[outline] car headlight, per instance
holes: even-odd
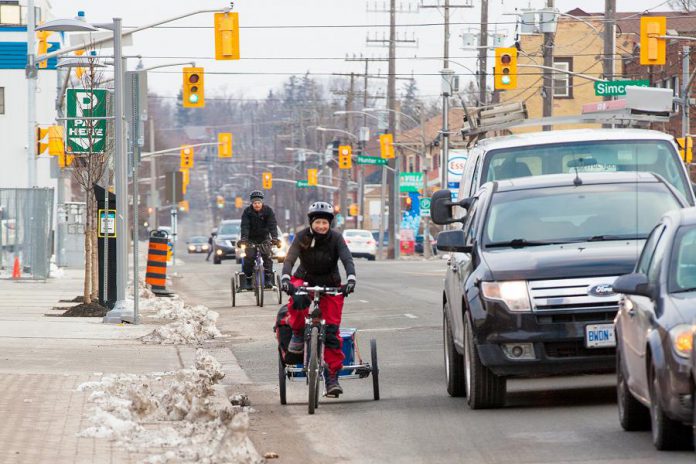
[[[195,246],[193,245],[189,245],[188,248],[188,250],[193,251],[195,251]]]
[[[676,354],[684,358],[690,358],[692,352],[693,346],[694,326],[687,324],[680,324],[670,329],[669,333],[673,348]]]
[[[496,300],[504,302],[508,309],[512,312],[531,312],[531,307],[529,293],[526,281],[506,281],[502,282],[481,282],[481,290],[484,298],[491,300]]]
[[[202,249],[203,251],[207,251],[209,249],[209,245],[205,244],[203,246],[202,244]]]

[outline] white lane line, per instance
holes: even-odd
[[[368,300],[363,300],[361,299],[357,301],[360,301],[358,302],[365,303],[369,303]]]
[[[404,316],[410,319],[416,319],[419,317],[409,313],[405,313]]]

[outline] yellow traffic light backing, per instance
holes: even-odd
[[[263,172],[262,175],[262,185],[263,189],[267,189],[267,190],[272,188],[272,173],[270,172]]]
[[[204,88],[204,68],[200,67],[183,67],[183,107],[205,107]]]
[[[390,159],[395,157],[393,143],[393,135],[389,133],[385,134],[380,134],[379,138],[380,144],[380,148],[381,158]]]
[[[666,40],[657,38],[657,36],[662,36],[666,34],[666,17],[662,16],[642,16],[640,23],[640,65],[664,65],[666,62]]]
[[[188,169],[193,168],[194,164],[194,148],[189,145],[185,145],[181,147],[180,154],[180,169]]]
[[[240,60],[239,33],[239,20],[237,12],[228,12],[226,13],[216,13],[214,16],[215,42],[215,60]]]
[[[233,154],[232,144],[233,140],[233,135],[230,133],[218,133],[218,158],[231,158]]]
[[[38,41],[37,55],[44,55],[48,53],[49,45],[48,41],[48,37],[54,33],[51,31],[36,31],[36,37]],[[38,68],[47,68],[48,64],[47,59],[38,63]]]
[[[351,169],[352,165],[352,161],[351,157],[352,153],[352,147],[347,145],[345,146],[339,146],[339,158],[338,163],[339,169]]]
[[[318,182],[318,170],[316,169],[307,169],[307,177],[308,185],[311,186],[317,186]]]
[[[243,208],[244,204],[242,197],[239,197],[239,196],[235,198],[235,208],[239,208],[237,209]]]
[[[518,50],[514,47],[508,47],[504,48],[495,48],[495,65],[494,86],[495,90],[512,90],[517,88],[518,73],[517,68],[517,58]]]
[[[58,125],[54,125],[48,127],[48,150],[49,154],[53,156],[57,156],[64,155],[64,141],[63,137],[64,133],[63,126]]]
[[[692,163],[693,157],[692,148],[693,150],[693,138],[690,136],[685,137],[687,138],[681,137],[676,139],[679,149],[680,156],[685,163]]]
[[[188,184],[189,186],[190,178],[190,174],[189,169],[181,168],[180,171],[182,174],[182,193],[186,195]]]

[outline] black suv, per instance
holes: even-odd
[[[460,223],[463,227],[439,233],[437,244],[439,250],[450,252],[443,296],[443,309],[447,389],[451,396],[467,396],[471,408],[501,407],[505,401],[507,376],[523,377],[612,371],[615,366],[615,338],[613,324],[620,297],[612,292],[612,284],[617,276],[631,271],[649,232],[664,213],[687,205],[683,197],[660,177],[649,173],[616,172],[570,174],[530,177],[484,184],[474,197],[452,202],[450,190],[437,191],[432,199],[432,220],[438,224]]]

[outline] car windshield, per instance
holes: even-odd
[[[685,198],[690,199],[689,184],[681,167],[681,161],[672,144],[663,140],[625,140],[623,141],[589,141],[507,148],[492,150],[483,167],[482,178],[485,182],[530,176],[576,172],[605,172],[628,171],[652,172],[661,176],[677,189]]]
[[[527,246],[571,242],[634,239],[644,239],[665,212],[681,207],[679,202],[663,183],[622,183],[532,189],[497,193],[493,196],[483,239],[485,246]]]
[[[347,230],[343,233],[345,237],[354,238],[359,238],[371,239],[373,238],[372,234],[368,231],[356,230]]]
[[[696,291],[696,226],[686,226],[680,228],[677,232],[672,249],[669,275],[669,289],[670,293],[690,291]]]
[[[237,222],[233,223],[225,223],[221,224],[220,229],[219,227],[218,235],[241,235],[241,224]]]
[[[202,236],[193,236],[195,237],[191,237],[189,240],[190,243],[205,243],[207,242],[207,238]]]

